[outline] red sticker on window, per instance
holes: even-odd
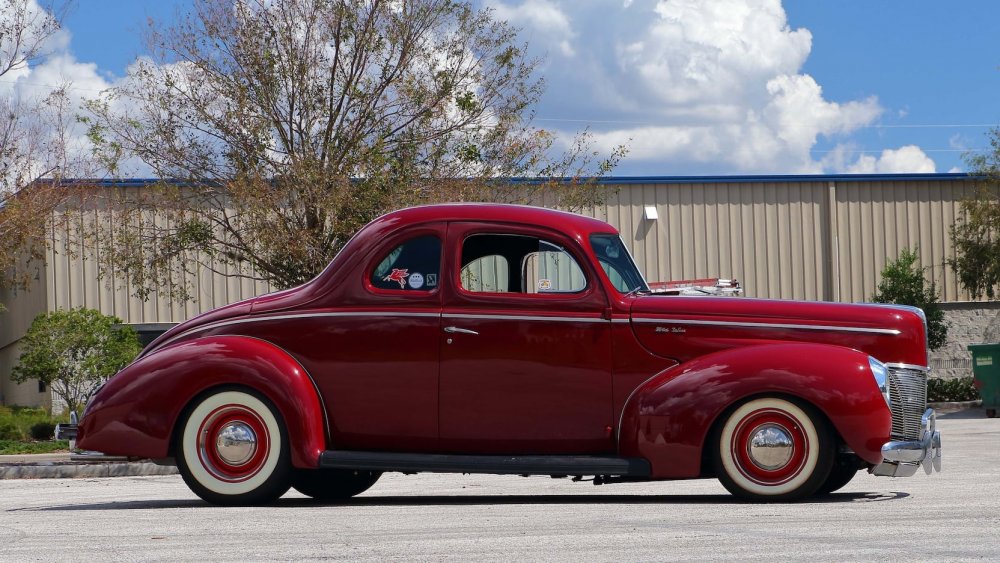
[[[399,283],[401,289],[405,288],[406,279],[408,276],[408,269],[396,269],[394,268],[390,274],[383,278],[383,281],[391,282],[395,282]]]

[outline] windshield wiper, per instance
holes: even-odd
[[[642,286],[638,286],[625,294],[624,293],[624,297],[630,297],[635,295],[644,294],[649,294],[653,292],[647,288],[643,288]]]

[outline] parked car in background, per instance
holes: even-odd
[[[384,471],[592,476],[595,483],[716,477],[735,495],[756,501],[792,500],[837,490],[861,470],[888,476],[910,476],[921,466],[939,469],[940,443],[933,411],[926,408],[927,355],[925,323],[918,310],[902,307],[653,295],[615,229],[604,222],[564,212],[523,206],[452,204],[405,209],[381,217],[362,229],[317,278],[299,287],[220,308],[180,324],[160,337],[95,395],[78,426],[79,445],[85,449],[176,464],[190,488],[203,499],[220,504],[266,503],[293,488],[320,500],[344,499],[368,489]]]

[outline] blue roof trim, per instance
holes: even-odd
[[[107,187],[145,187],[162,183],[182,186],[192,184],[187,180],[165,178],[163,179],[153,178],[127,178],[119,179],[97,178],[72,178],[61,181],[62,185],[88,186]]]
[[[642,184],[703,184],[726,183],[791,183],[899,181],[959,181],[979,178],[966,173],[902,173],[898,174],[827,174],[805,175],[748,175],[674,176],[638,176],[604,177],[597,180],[598,184],[617,185]],[[540,183],[546,181],[544,178],[511,178],[513,183]]]
[[[893,181],[957,181],[975,179],[979,177],[964,173],[910,173],[908,174],[827,174],[805,175],[737,175],[683,176],[637,176],[603,177],[596,180],[598,184],[607,185],[661,184],[703,184],[726,183],[807,183],[830,182],[870,182]],[[163,182],[182,185],[190,182],[185,180],[145,178],[133,179],[67,179],[65,183],[79,185],[88,185],[104,187],[143,187]],[[513,183],[540,183],[551,180],[546,178],[519,177],[508,179]],[[572,178],[562,178],[561,181],[570,181]],[[589,178],[579,178],[584,181]]]

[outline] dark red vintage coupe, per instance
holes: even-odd
[[[141,356],[104,385],[90,403],[77,429],[80,448],[176,464],[193,492],[216,504],[245,504],[271,502],[292,487],[319,500],[343,499],[367,490],[385,471],[480,473],[593,477],[595,483],[716,477],[734,494],[755,500],[789,500],[838,490],[860,470],[888,476],[910,476],[923,464],[928,472],[940,464],[940,439],[933,411],[926,408],[926,325],[919,310],[904,307],[652,295],[614,227],[579,215],[531,207],[460,204],[413,208],[385,215],[358,232],[320,276],[300,287],[223,307],[176,326],[145,349]]]

